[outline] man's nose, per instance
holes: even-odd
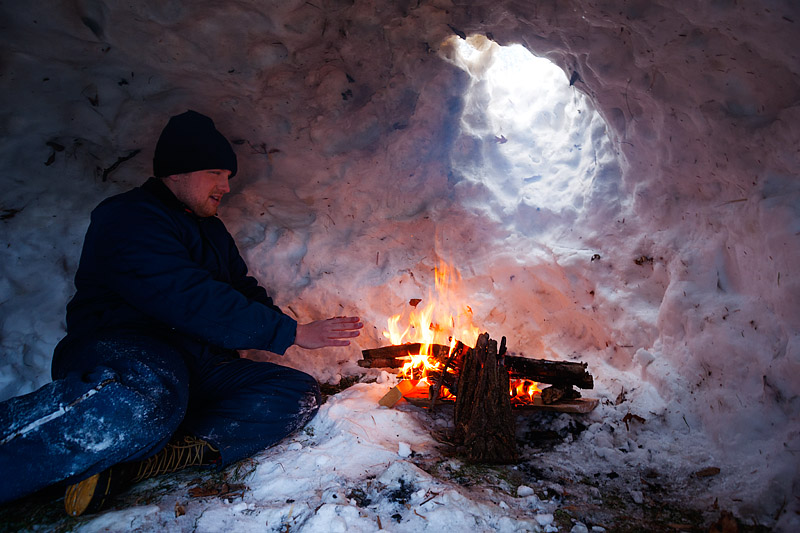
[[[223,177],[223,178],[217,185],[219,191],[225,193],[226,195],[229,191],[230,193],[230,188],[229,181],[227,177]]]

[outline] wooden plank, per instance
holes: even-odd
[[[599,404],[599,399],[591,398],[574,398],[576,399],[560,400],[551,404],[532,404],[512,405],[512,410],[516,414],[521,414],[527,411],[546,411],[567,413],[584,414],[593,411]]]

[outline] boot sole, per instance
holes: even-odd
[[[106,498],[110,493],[111,476],[103,472],[94,475],[78,483],[71,485],[66,489],[64,503],[67,514],[71,516],[79,516],[88,511],[93,512],[100,509],[105,502]]]

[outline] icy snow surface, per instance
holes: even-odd
[[[498,1],[210,2],[78,0],[50,2],[46,11],[32,2],[0,2],[0,181],[0,347],[0,399],[30,392],[48,381],[52,349],[64,333],[64,312],[90,211],[100,200],[146,180],[157,135],[169,116],[191,108],[212,116],[239,154],[240,171],[220,212],[256,276],[286,311],[302,321],[352,313],[366,320],[365,332],[350,349],[316,352],[293,349],[282,359],[262,352],[248,354],[302,368],[328,384],[359,373],[360,349],[380,346],[387,317],[408,308],[410,298],[427,298],[438,259],[458,265],[464,280],[453,296],[471,306],[479,326],[524,355],[587,362],[595,379],[599,410],[580,419],[587,429],[540,456],[532,444],[525,455],[572,478],[648,470],[675,481],[709,466],[721,473],[694,483],[698,507],[730,509],[742,518],[788,531],[798,527],[800,375],[800,210],[799,8],[794,2],[568,1],[551,3]],[[555,531],[560,491],[547,499],[534,472],[520,485],[462,486],[429,473],[431,463],[453,475],[465,466],[444,456],[429,427],[444,431],[445,417],[431,418],[409,406],[389,411],[374,404],[394,378],[369,370],[364,382],[331,397],[307,430],[257,457],[243,498],[188,503],[186,515],[175,518],[180,489],[155,502],[90,517],[79,530],[102,531],[124,522],[145,531],[179,530],[375,531],[379,521],[389,531]],[[456,33],[488,35],[501,44],[520,43],[560,67],[548,89],[521,82],[516,70],[490,74],[498,48],[484,39],[473,40],[480,52],[459,56]],[[654,496],[637,484],[628,495],[635,504]],[[547,419],[558,430],[575,423],[571,417]]]

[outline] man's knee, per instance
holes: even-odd
[[[68,382],[73,378],[91,387],[72,404],[82,412],[81,422],[66,438],[74,437],[76,449],[112,438],[123,446],[122,451],[125,455],[118,460],[126,460],[153,453],[176,430],[185,416],[188,394],[186,385],[181,386],[163,372],[139,361],[131,361],[121,365],[103,365],[81,374],[71,374],[60,382]]]
[[[283,396],[282,401],[264,402],[269,404],[274,416],[276,410],[282,410],[280,417],[283,423],[282,436],[288,435],[304,427],[317,413],[321,405],[321,396],[319,384],[315,378],[304,372],[287,368],[278,393]]]
[[[264,384],[264,390],[268,391],[267,398],[278,396],[285,401],[279,402],[289,411],[296,412],[299,417],[304,420],[303,424],[312,418],[321,405],[321,396],[319,384],[314,377],[304,372],[287,367],[279,367],[278,371],[280,380],[272,380]]]
[[[205,381],[205,390],[193,390],[193,400],[187,418],[187,429],[222,446],[224,459],[240,458],[271,445],[302,427],[312,419],[321,405],[320,389],[316,380],[307,373],[272,363],[237,360],[219,368],[214,376]]]
[[[181,354],[170,345],[150,337],[126,334],[108,334],[96,338],[70,343],[60,356],[59,373],[67,373],[58,377],[67,381],[79,376],[80,381],[94,387],[104,386],[104,401],[113,403],[115,412],[126,413],[126,420],[115,420],[133,427],[138,427],[153,438],[165,433],[167,437],[182,422],[188,403],[188,373]]]
[[[298,403],[298,413],[303,420],[302,425],[305,425],[318,411],[321,404],[321,392],[317,380],[308,374],[298,371],[298,376],[296,377],[298,384],[298,389],[302,391]]]

